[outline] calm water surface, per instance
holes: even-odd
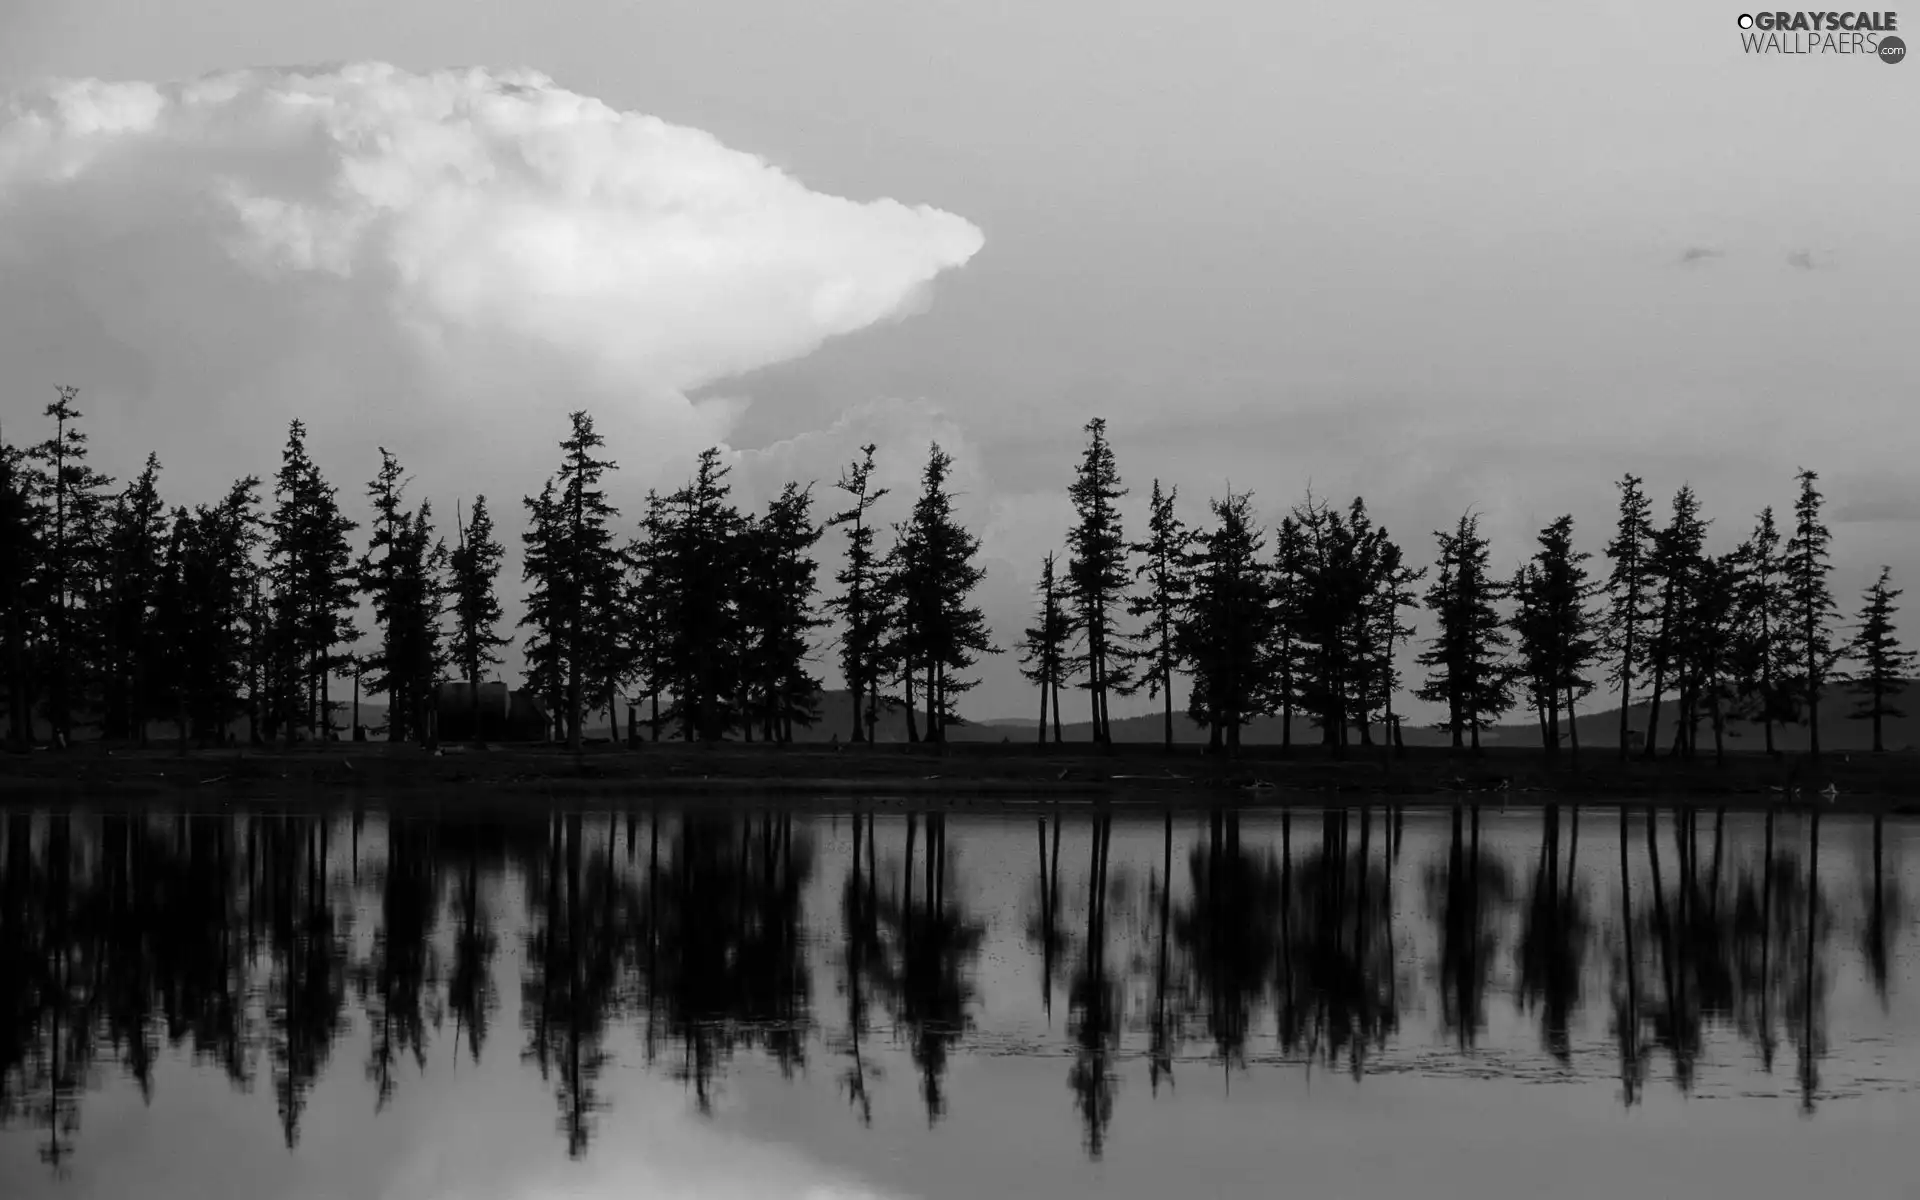
[[[1260,1196],[1802,1196],[1843,1186],[1854,1196],[1920,1196],[1920,1008],[1912,900],[1920,881],[1920,826],[1890,819],[1752,815],[1582,808],[1096,814],[1037,805],[1026,815],[796,814],[649,808],[479,819],[368,812],[168,814],[0,810],[0,1197],[321,1198]]]

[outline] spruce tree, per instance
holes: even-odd
[[[1211,502],[1215,525],[1197,533],[1190,596],[1177,644],[1192,673],[1188,712],[1195,721],[1209,727],[1209,748],[1215,752],[1237,752],[1244,724],[1271,709],[1276,680],[1274,647],[1276,620],[1270,564],[1263,558],[1265,542],[1252,511],[1250,493],[1231,493]]]
[[[658,742],[663,722],[659,697],[671,685],[666,670],[665,578],[663,549],[668,537],[667,501],[655,490],[648,490],[637,536],[629,543],[626,555],[629,566],[628,609],[632,617],[630,636],[636,674],[650,703],[648,724],[652,741]]]
[[[1675,676],[1681,676],[1680,721],[1685,722],[1692,702],[1684,672],[1689,641],[1693,635],[1698,577],[1704,569],[1704,541],[1708,522],[1701,516],[1698,500],[1690,486],[1684,485],[1675,493],[1669,523],[1655,534],[1648,564],[1650,577],[1657,583],[1656,631],[1647,646],[1647,662],[1653,672],[1643,756],[1650,759],[1657,753],[1658,723],[1667,683]],[[1683,725],[1676,724],[1676,738]]]
[[[187,508],[178,506],[167,516],[165,538],[160,549],[161,567],[153,599],[152,620],[163,652],[159,670],[151,683],[148,697],[160,711],[173,718],[178,750],[184,755],[189,743],[194,686],[192,676],[198,650],[193,643],[201,620],[193,589],[195,580],[192,559],[193,522]]]
[[[1056,556],[1050,551],[1044,559],[1041,579],[1036,589],[1039,599],[1036,624],[1024,629],[1020,652],[1021,674],[1039,687],[1041,702],[1037,741],[1046,743],[1050,710],[1056,745],[1060,740],[1059,691],[1066,682],[1073,623],[1066,606],[1067,599],[1056,571]]]
[[[1393,701],[1402,683],[1396,650],[1412,636],[1416,628],[1400,616],[1403,609],[1418,608],[1421,597],[1412,589],[1426,574],[1425,568],[1412,568],[1404,563],[1403,552],[1382,527],[1378,532],[1378,545],[1365,616],[1375,653],[1370,674],[1382,715],[1383,741],[1393,753],[1404,753],[1399,716],[1394,712]]]
[[[461,671],[469,686],[474,743],[484,744],[480,690],[483,668],[502,662],[497,651],[512,643],[510,638],[496,632],[504,613],[497,597],[497,580],[504,561],[504,548],[495,538],[492,519],[483,493],[475,497],[471,516],[463,521],[457,519],[458,539],[449,561],[448,611],[453,621],[448,647],[449,659]]]
[[[293,420],[274,489],[274,509],[268,520],[268,573],[273,585],[271,658],[277,708],[271,723],[278,726],[302,725],[321,738],[331,732],[330,674],[342,659],[338,648],[356,637],[350,616],[356,600],[357,575],[347,536],[358,526],[339,511],[336,489],[326,481],[306,452],[304,423]]]
[[[1630,712],[1635,674],[1645,655],[1653,615],[1651,597],[1653,585],[1651,560],[1654,532],[1651,520],[1651,505],[1641,488],[1642,479],[1629,473],[1617,485],[1621,493],[1615,535],[1604,550],[1612,565],[1605,586],[1609,601],[1605,624],[1605,644],[1614,661],[1612,677],[1619,687],[1618,755],[1624,761],[1630,750]]]
[[[358,656],[357,666],[367,692],[388,697],[387,737],[392,742],[407,741],[413,730],[414,707],[408,671],[406,643],[410,634],[412,582],[408,575],[426,564],[412,561],[409,531],[412,516],[404,506],[406,480],[400,462],[384,447],[378,447],[382,465],[366,491],[374,514],[368,548],[357,563],[359,586],[369,600],[380,639],[374,648]]]
[[[865,742],[874,717],[873,709],[880,679],[882,649],[886,633],[887,611],[879,558],[875,549],[875,530],[868,517],[869,511],[890,489],[873,487],[872,477],[875,444],[861,446],[862,457],[844,469],[836,486],[852,498],[848,507],[828,519],[827,527],[845,526],[845,560],[834,579],[843,590],[826,602],[842,623],[840,639],[840,665],[852,702],[852,742]]]
[[[720,450],[711,447],[700,454],[694,478],[665,500],[658,543],[653,550],[650,588],[662,623],[661,671],[674,697],[669,717],[680,725],[684,739],[719,741],[735,721],[741,662],[742,626],[738,584],[746,523],[731,501],[727,479],[731,469],[720,462]]]
[[[1785,551],[1783,572],[1793,622],[1791,640],[1799,673],[1796,690],[1805,707],[1806,720],[1810,731],[1810,753],[1815,760],[1820,756],[1819,700],[1829,671],[1837,656],[1831,622],[1838,616],[1829,584],[1831,533],[1822,520],[1823,497],[1816,487],[1818,475],[1803,468],[1796,477],[1801,487],[1794,507],[1794,529]]]
[[[148,705],[161,680],[156,676],[160,645],[155,619],[155,605],[167,553],[169,529],[166,509],[158,494],[159,460],[150,454],[141,473],[115,498],[108,520],[104,551],[106,605],[102,729],[104,736],[146,742]]]
[[[1489,545],[1478,529],[1478,514],[1463,514],[1453,532],[1435,532],[1440,548],[1437,576],[1425,599],[1440,628],[1418,661],[1431,669],[1425,685],[1415,693],[1420,699],[1448,705],[1448,720],[1439,726],[1450,731],[1454,748],[1463,748],[1463,734],[1470,732],[1472,750],[1480,751],[1479,731],[1512,706],[1510,676],[1503,657],[1509,642],[1496,606],[1506,588],[1488,575]]]
[[[1126,493],[1120,482],[1104,419],[1094,418],[1084,426],[1089,440],[1068,493],[1078,518],[1067,534],[1069,557],[1066,574],[1079,628],[1084,635],[1084,650],[1079,664],[1089,696],[1093,741],[1103,744],[1111,741],[1108,702],[1109,692],[1125,687],[1129,675],[1115,635],[1112,610],[1122,602],[1129,579],[1127,565],[1129,546],[1125,539],[1117,503]]]
[[[1724,765],[1726,721],[1738,698],[1737,659],[1742,596],[1748,564],[1744,547],[1727,554],[1705,557],[1694,581],[1689,637],[1685,650],[1685,669],[1691,699],[1684,710],[1683,753],[1691,759],[1697,752],[1697,720],[1704,714],[1714,735],[1716,763]]]
[[[47,513],[41,549],[48,607],[43,621],[48,722],[56,745],[70,743],[75,723],[74,707],[83,701],[97,654],[102,613],[88,602],[94,598],[107,489],[113,481],[88,465],[88,436],[79,425],[83,415],[77,407],[78,388],[62,385],[43,413],[54,421],[54,435],[29,451],[29,458],[37,464],[40,501]]]
[[[404,524],[394,546],[395,570],[394,589],[391,595],[391,636],[386,662],[389,698],[407,713],[406,730],[417,740],[432,744],[434,699],[448,663],[440,620],[446,593],[447,551],[443,540],[435,535],[429,502],[423,502]]]
[[[1884,753],[1883,722],[1888,717],[1898,718],[1908,715],[1893,702],[1913,676],[1917,654],[1901,646],[1894,623],[1902,590],[1891,587],[1891,569],[1883,565],[1874,583],[1865,590],[1857,630],[1848,645],[1848,655],[1859,665],[1849,681],[1860,699],[1852,718],[1872,721],[1872,752]]]
[[[948,483],[953,460],[935,443],[922,476],[922,491],[895,545],[895,583],[901,602],[899,613],[903,659],[922,671],[927,741],[944,744],[946,727],[957,722],[956,698],[978,682],[962,674],[972,667],[980,654],[996,652],[990,643],[983,613],[970,599],[985,573],[975,562],[980,540],[957,522]]]
[[[29,675],[28,648],[36,616],[45,608],[40,604],[41,564],[40,522],[23,453],[0,440],[0,643],[0,662],[5,668],[9,751],[25,753],[33,742],[31,719],[33,688]]]
[[[1152,483],[1147,539],[1130,547],[1141,560],[1134,573],[1140,588],[1128,602],[1127,615],[1146,622],[1134,638],[1139,648],[1134,652],[1144,667],[1130,691],[1145,687],[1150,698],[1160,698],[1163,703],[1163,739],[1169,749],[1174,743],[1173,678],[1182,665],[1177,638],[1178,626],[1190,594],[1190,573],[1193,536],[1175,512],[1177,488],[1163,489],[1157,478]]]
[[[529,631],[522,643],[526,689],[545,707],[548,741],[562,738],[558,723],[562,720],[566,641],[564,593],[568,560],[555,480],[549,477],[538,496],[523,498],[528,523],[522,533],[524,581],[529,585],[519,626]]]
[[[813,611],[817,566],[810,551],[823,532],[810,518],[811,490],[790,481],[769,505],[767,512],[744,531],[739,588],[744,643],[742,648],[744,727],[750,741],[754,722],[759,723],[763,740],[791,743],[795,723],[811,726],[818,717],[816,701],[821,681],[808,670],[811,632],[825,623]]]
[[[1790,680],[1796,675],[1786,632],[1792,627],[1788,596],[1783,584],[1783,557],[1773,511],[1770,505],[1759,514],[1754,532],[1738,551],[1743,565],[1731,664],[1737,682],[1733,714],[1762,725],[1765,753],[1777,756],[1774,733],[1775,725],[1796,720],[1797,712]]]
[[[1276,530],[1273,560],[1269,574],[1275,635],[1272,664],[1276,693],[1274,702],[1281,718],[1281,756],[1291,756],[1294,715],[1300,700],[1300,684],[1304,655],[1298,632],[1306,622],[1310,600],[1306,576],[1307,539],[1295,515],[1284,515]]]
[[[1399,560],[1383,530],[1374,525],[1362,499],[1356,498],[1343,513],[1310,496],[1290,514],[1291,529],[1283,528],[1282,536],[1295,542],[1286,559],[1287,586],[1280,613],[1284,620],[1292,694],[1314,714],[1325,745],[1339,756],[1357,726],[1363,744],[1371,744],[1370,719],[1376,707],[1384,708],[1392,682],[1381,674],[1392,666],[1383,656],[1382,640],[1392,631],[1382,622],[1378,599],[1390,572],[1387,559]]]
[[[1589,581],[1585,564],[1592,556],[1573,549],[1573,520],[1567,514],[1540,531],[1538,548],[1532,560],[1518,572],[1511,588],[1516,607],[1512,622],[1516,638],[1516,664],[1519,676],[1527,681],[1531,704],[1540,719],[1543,747],[1550,755],[1558,752],[1561,739],[1560,714],[1565,711],[1568,734],[1577,753],[1576,701],[1593,687],[1585,673],[1600,655],[1595,620],[1588,605],[1596,590]]]

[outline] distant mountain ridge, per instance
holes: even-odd
[[[1847,719],[1855,706],[1855,696],[1843,687],[1835,687],[1822,699],[1822,750],[1847,752],[1871,749],[1871,727],[1868,721]],[[850,740],[852,694],[838,689],[820,693],[817,704],[820,718],[811,728],[795,726],[795,742],[815,743]],[[950,742],[1037,742],[1039,721],[1029,716],[980,719],[948,730]],[[1581,747],[1618,747],[1620,709],[1613,707],[1579,714],[1578,731]],[[1114,741],[1124,743],[1155,743],[1163,740],[1164,715],[1156,713],[1111,720]],[[1481,731],[1482,746],[1537,748],[1542,743],[1536,722],[1512,721]],[[1920,750],[1920,716],[1886,717],[1883,736],[1888,751]],[[1729,752],[1764,749],[1764,733],[1757,723],[1728,721],[1725,739]],[[1276,745],[1282,741],[1282,720],[1276,715],[1251,721],[1242,731],[1243,744]],[[897,708],[882,713],[876,724],[877,741],[907,742],[905,710]],[[1446,730],[1408,723],[1403,729],[1403,741],[1410,746],[1447,746],[1451,739]],[[1810,733],[1805,725],[1775,726],[1774,745],[1782,751],[1806,751]],[[1207,743],[1207,729],[1176,710],[1173,740],[1181,746]],[[1890,701],[1892,708],[1920,713],[1920,686],[1909,680]],[[1320,731],[1308,718],[1295,716],[1292,741],[1300,745],[1319,744]],[[1663,701],[1658,739],[1662,752],[1671,742],[1675,709],[1671,696]],[[1065,742],[1091,742],[1091,723],[1084,720],[1061,723]],[[1645,734],[1648,704],[1637,701],[1629,710],[1630,730]],[[589,734],[606,737],[605,711],[588,714]],[[1703,750],[1711,753],[1711,728],[1703,718],[1700,729]],[[1563,720],[1561,734],[1563,745],[1568,734]],[[1382,734],[1377,724],[1372,731],[1377,740]],[[915,716],[921,733],[925,725]]]

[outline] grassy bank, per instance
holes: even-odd
[[[1549,760],[1537,750],[1491,749],[1477,756],[1418,746],[1391,760],[1376,748],[1333,759],[1315,746],[1284,758],[1276,746],[1247,747],[1231,759],[1137,744],[1108,748],[975,743],[933,747],[648,743],[637,749],[596,744],[577,755],[550,747],[446,748],[438,755],[416,747],[340,743],[279,750],[235,749],[178,751],[94,745],[0,757],[0,799],[77,801],[189,796],[217,803],[330,796],[553,797],[778,796],[827,800],[924,797],[961,803],[1040,798],[1191,804],[1321,804],[1336,796],[1380,795],[1444,803],[1465,795],[1515,806],[1561,798],[1679,800],[1742,807],[1789,803],[1792,787],[1806,804],[1830,784],[1838,791],[1834,809],[1920,810],[1920,754],[1829,754],[1816,763],[1799,756],[1732,755],[1726,763],[1619,760],[1607,749]]]

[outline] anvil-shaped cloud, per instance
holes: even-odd
[[[689,401],[688,392],[722,377],[806,354],[823,341],[911,311],[935,276],[973,257],[984,238],[967,220],[929,207],[832,197],[709,135],[571,93],[536,72],[468,69],[419,74],[371,62],[340,67],[234,71],[180,83],[63,82],[0,102],[0,352],[14,367],[9,390],[73,383],[119,461],[159,448],[182,490],[209,493],[242,469],[267,473],[289,416],[307,418],[323,461],[353,491],[372,471],[372,441],[385,440],[441,491],[452,479],[510,471],[497,488],[509,496],[536,489],[570,408],[595,410],[623,467],[677,459],[726,434],[729,407]]]

